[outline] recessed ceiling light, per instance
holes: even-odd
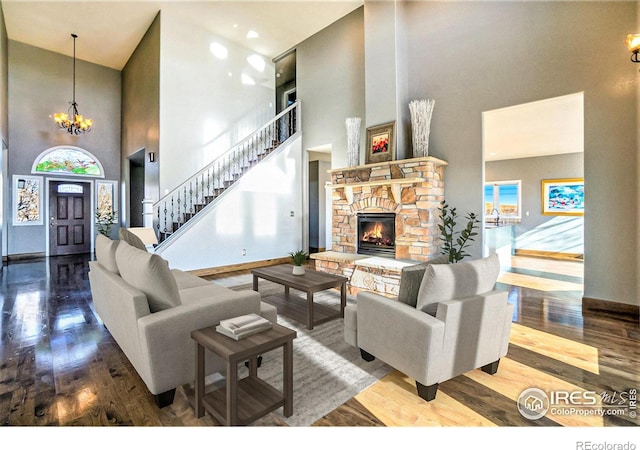
[[[228,76],[231,77],[233,76],[232,72],[228,72]]]
[[[248,30],[247,36],[246,34],[247,39],[254,39],[259,37],[259,35],[256,31],[252,30],[250,30],[249,32]]]
[[[227,48],[217,42],[214,42],[210,44],[210,50],[214,55],[215,56],[220,59],[226,59],[228,56],[228,52]]]
[[[247,62],[258,71],[263,72],[265,69],[266,65],[265,61],[260,55],[254,54],[247,57]]]
[[[242,84],[247,85],[255,85],[255,80],[249,76],[245,74],[242,74],[241,76],[241,80]]]

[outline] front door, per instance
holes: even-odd
[[[75,182],[51,181],[49,185],[49,248],[51,256],[87,253],[91,252],[91,222],[90,187],[89,183]]]

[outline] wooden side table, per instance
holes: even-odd
[[[205,410],[223,424],[228,426],[247,425],[281,406],[285,417],[290,417],[293,412],[293,340],[297,335],[296,331],[274,323],[272,328],[237,341],[215,331],[215,327],[209,327],[194,331],[190,334],[196,343],[196,366],[195,413],[198,418],[204,415]],[[257,356],[283,346],[283,392],[279,391],[257,377]],[[225,361],[227,374],[225,386],[205,395],[204,377],[205,371],[204,349],[214,352]],[[249,375],[245,378],[238,380],[237,364],[249,360]]]

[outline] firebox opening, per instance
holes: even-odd
[[[395,213],[369,213],[367,214],[360,214],[357,216],[358,222],[358,253],[363,254],[393,258],[395,257]]]

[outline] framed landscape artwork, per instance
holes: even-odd
[[[368,164],[395,160],[395,122],[391,122],[384,124],[367,128],[367,150],[365,163]]]
[[[584,178],[572,178],[570,179],[554,179],[542,180],[541,193],[542,191],[542,215],[555,215],[580,216],[584,215]]]

